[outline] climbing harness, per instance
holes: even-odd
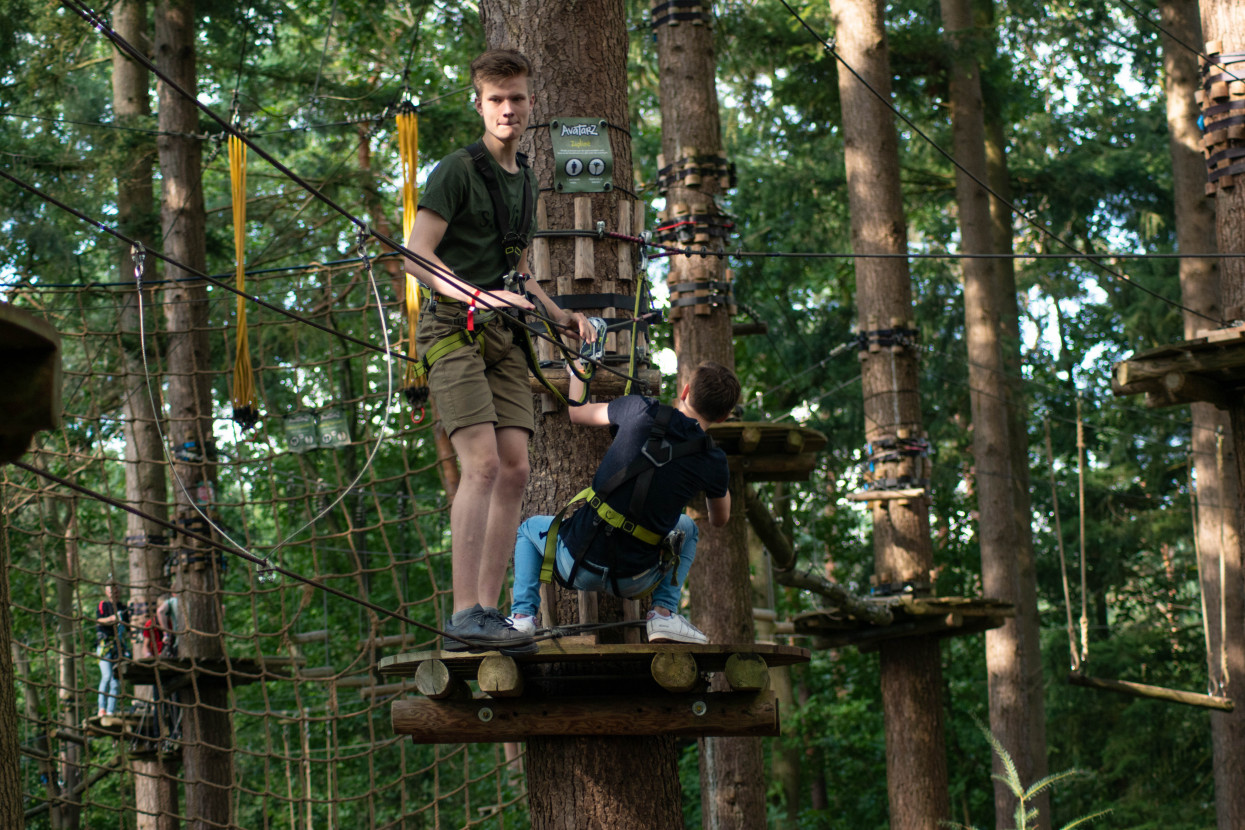
[[[554,518],[547,532],[540,577],[541,582],[549,582],[555,577],[564,588],[572,589],[577,570],[582,567],[600,575],[607,566],[614,593],[618,596],[617,547],[613,534],[616,529],[633,537],[645,545],[658,548],[658,566],[670,572],[674,581],[684,534],[676,528],[663,535],[644,526],[636,518],[642,514],[657,469],[678,458],[711,450],[715,445],[711,437],[706,434],[673,445],[665,436],[675,410],[670,405],[657,404],[648,438],[641,452],[624,468],[616,473],[598,489],[587,487],[573,497]],[[564,579],[556,568],[556,549],[563,519],[572,505],[582,500],[594,513],[592,535],[576,550],[569,550],[574,560],[571,571]],[[621,512],[607,501],[620,486],[634,478],[635,484],[627,510]],[[601,531],[606,534],[608,540],[608,564],[598,564],[589,560],[588,555]]]

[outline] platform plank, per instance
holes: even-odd
[[[693,654],[700,671],[722,671],[732,654],[756,654],[770,666],[783,666],[807,662],[811,654],[807,649],[784,645],[762,644],[747,645],[627,644],[593,645],[579,644],[567,645],[555,639],[541,642],[539,652],[513,657],[519,666],[530,664],[569,663],[594,664],[594,670],[622,675],[647,672],[654,655],[673,651]],[[379,661],[377,671],[384,676],[414,676],[421,662],[440,659],[454,676],[474,678],[481,662],[487,657],[498,655],[495,651],[476,653],[437,651],[423,651],[386,656]]]

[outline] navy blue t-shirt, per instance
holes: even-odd
[[[640,516],[628,516],[648,529],[663,536],[673,529],[686,505],[702,490],[710,499],[726,496],[729,488],[729,469],[725,453],[715,446],[708,450],[675,458],[655,471]],[[623,577],[644,571],[655,564],[659,551],[629,534],[603,523],[594,538],[596,511],[585,504],[563,523],[559,534],[569,550],[576,555],[591,540],[588,562],[609,564],[608,546],[616,543],[615,575]],[[659,402],[633,394],[613,400],[607,408],[614,439],[593,479],[593,489],[600,488],[638,456],[648,441]],[[697,422],[675,410],[667,428],[666,439],[673,445],[701,437],[705,434]],[[611,507],[624,514],[628,514],[637,476],[618,487],[606,500]]]

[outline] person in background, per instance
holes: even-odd
[[[97,608],[96,630],[97,640],[96,652],[102,677],[98,689],[98,714],[101,719],[115,716],[120,698],[121,686],[117,665],[122,656],[128,656],[129,650],[125,642],[127,635],[126,628],[129,618],[128,608],[118,603],[119,588],[114,582],[105,586],[105,598],[99,601]]]

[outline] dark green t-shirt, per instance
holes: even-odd
[[[458,276],[479,287],[499,288],[502,276],[510,270],[495,220],[492,199],[468,152],[463,148],[448,155],[435,167],[421,193],[419,208],[432,210],[448,222],[448,227],[436,251],[437,256]],[[490,154],[485,153],[497,177],[513,231],[517,231],[522,214],[523,175],[529,176],[533,196],[538,192],[534,171],[522,167],[518,173],[509,173],[499,166]],[[525,234],[529,241],[536,228],[536,215],[533,209],[530,225]]]

